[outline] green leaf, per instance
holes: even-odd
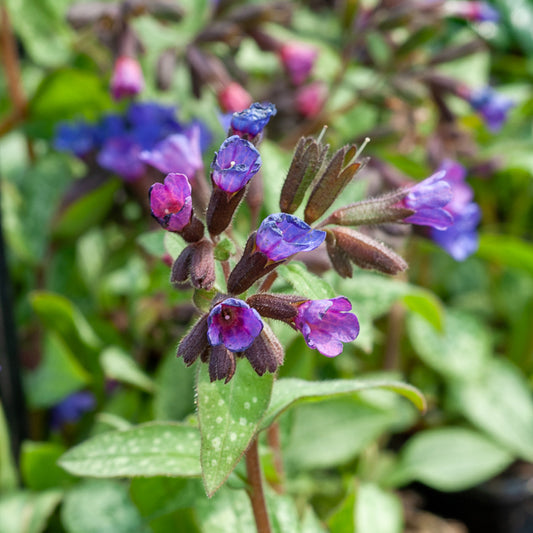
[[[256,531],[255,523],[249,499],[245,492],[241,490],[231,490],[223,487],[210,499],[205,498],[197,501],[196,508],[196,516],[202,533],[221,533],[252,532]]]
[[[194,412],[194,375],[193,371],[185,366],[182,361],[177,360],[175,347],[166,356],[161,363],[155,376],[156,388],[154,395],[153,404],[154,418],[158,420],[182,420],[186,416]]]
[[[41,491],[67,485],[74,479],[62,469],[57,466],[57,461],[61,455],[66,451],[62,445],[50,442],[37,442],[27,441],[23,443],[20,462],[21,471],[25,486],[34,491]]]
[[[367,446],[390,428],[397,418],[397,410],[393,408],[385,409],[370,405],[358,398],[350,397],[340,397],[302,405],[294,408],[291,417],[292,423],[289,437],[284,449],[284,460],[288,468],[297,471],[332,467],[349,462]]]
[[[514,0],[511,4],[506,0],[495,0],[495,4],[523,49],[528,55],[533,53],[533,38],[531,34],[531,28],[533,25],[533,8],[531,4],[528,0]]]
[[[205,499],[205,493],[200,479],[193,479],[162,477],[153,477],[149,478],[136,478],[131,481],[130,490],[131,496],[142,516],[149,519],[155,516],[160,516],[171,513],[189,507],[194,507],[197,500]]]
[[[17,473],[11,450],[11,445],[9,432],[2,405],[0,401],[0,493],[8,492],[16,488],[17,484],[18,484]]]
[[[331,286],[327,282],[315,275],[310,273],[302,263],[298,262],[292,262],[285,265],[280,265],[277,269],[278,275],[290,284],[298,294],[305,296],[311,299],[327,299],[336,297],[337,295]]]
[[[419,315],[409,315],[407,322],[409,337],[415,350],[423,362],[438,372],[451,379],[468,380],[476,380],[484,370],[491,350],[491,340],[489,331],[473,316],[462,311],[449,310],[445,313],[444,332],[438,333],[430,323]]]
[[[480,237],[480,243],[477,255],[487,260],[510,267],[519,269],[524,271],[533,276],[533,245],[526,241],[509,235],[483,234]]]
[[[97,227],[81,236],[77,243],[76,250],[76,262],[81,276],[89,288],[93,289],[97,289],[105,265],[107,260],[107,246],[106,239],[102,230]]]
[[[164,241],[166,232],[160,228],[159,230],[151,231],[140,234],[136,239],[136,242],[148,253],[157,257],[162,257],[167,253]]]
[[[62,522],[68,533],[149,533],[149,529],[144,524],[139,512],[129,498],[127,488],[124,484],[110,480],[85,480],[67,493],[64,500],[61,514]]]
[[[432,292],[421,290],[419,291],[413,291],[412,293],[405,295],[402,299],[403,302],[409,310],[418,314],[430,323],[437,331],[442,332],[444,328],[444,311],[440,301]]]
[[[54,333],[48,333],[44,339],[43,352],[43,357],[36,369],[27,372],[24,377],[26,396],[30,405],[36,408],[42,408],[49,407],[57,403],[70,394],[84,387],[90,380],[90,375],[83,369],[67,346],[59,336]]]
[[[235,245],[231,240],[224,236],[217,244],[214,251],[214,255],[216,260],[220,261],[224,261],[228,260],[231,255],[235,253]]]
[[[51,490],[35,494],[26,491],[17,492],[6,495],[0,498],[0,529],[0,533],[40,533],[44,531],[49,518],[60,501],[62,497],[62,491]]]
[[[61,295],[50,292],[42,291],[34,291],[30,297],[30,302],[33,308],[46,328],[57,332],[69,345],[73,349],[78,349],[80,345],[91,350],[97,350],[101,347],[102,343],[86,319],[76,306],[69,300]]]
[[[132,385],[150,393],[154,392],[155,386],[151,378],[146,375],[132,358],[119,347],[109,347],[100,354],[100,363],[107,378],[114,379],[127,384]]]
[[[511,364],[503,360],[493,360],[487,366],[485,373],[482,378],[474,382],[456,382],[453,390],[455,402],[466,418],[512,452],[529,461],[533,461],[533,402],[529,385],[524,376]]]
[[[122,186],[121,181],[117,179],[108,179],[98,186],[85,193],[67,206],[58,216],[55,220],[53,230],[54,236],[60,238],[73,238],[77,237],[90,228],[96,226],[108,213],[113,203],[116,191]]]
[[[64,9],[66,5],[64,1],[60,3],[56,0],[43,0],[36,3],[31,0],[6,0],[10,15],[10,20],[17,34],[21,38],[25,50],[36,63],[47,67],[58,66],[67,62],[71,53],[71,30],[65,20],[66,10]]]
[[[371,389],[381,389],[390,390],[407,398],[421,411],[425,410],[425,400],[421,393],[415,388],[407,384],[399,382],[370,379],[350,380],[330,380],[322,382],[314,382],[293,378],[278,379],[274,385],[271,402],[261,426],[263,430],[271,425],[280,414],[295,404],[304,401],[313,401],[332,398],[338,396],[352,394]]]
[[[396,495],[387,492],[375,485],[370,483],[361,483],[357,489],[355,507],[355,520],[356,524],[355,531],[358,533],[401,533],[403,530],[403,515],[401,503]]]
[[[59,459],[59,464],[70,473],[81,476],[98,477],[172,476],[181,477],[192,477],[200,475],[200,436],[197,428],[168,422],[157,422],[137,426],[130,429],[105,433],[88,440],[70,450]]]
[[[513,455],[478,432],[469,429],[457,428],[442,428],[422,431],[410,439],[402,450],[398,466],[399,471],[393,475],[393,479],[402,484],[417,480],[438,490],[445,491],[455,491],[468,489],[496,475],[508,466],[513,460]]]
[[[174,233],[166,231],[164,234],[164,245],[167,252],[171,257],[175,260],[185,248],[188,244],[180,236]]]
[[[341,504],[328,519],[328,526],[331,533],[355,533],[355,491],[350,491]]]
[[[208,365],[202,364],[199,369],[197,387],[197,400],[202,446],[201,456],[203,480],[208,496],[212,496],[232,472],[257,432],[270,400],[274,378],[273,374],[267,373],[259,377],[246,358],[238,361],[234,377],[226,384],[221,380],[210,383]]]

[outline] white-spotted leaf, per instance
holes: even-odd
[[[201,452],[202,474],[207,493],[210,497],[224,482],[235,467],[251,442],[268,407],[272,390],[274,375],[267,373],[259,377],[247,360],[238,360],[237,368],[234,376],[227,384],[222,381],[210,382],[208,365],[200,365],[197,388],[197,399],[201,438]]]

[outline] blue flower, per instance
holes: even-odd
[[[481,116],[485,122],[489,130],[496,132],[500,130],[507,120],[507,116],[510,109],[515,106],[514,102],[507,97],[496,91],[492,88],[487,86],[478,90],[470,92],[467,98],[470,104]]]
[[[444,207],[451,201],[453,195],[451,186],[445,179],[446,175],[446,171],[442,170],[434,174],[421,182],[416,184],[409,189],[405,197],[399,202],[402,207],[412,210],[414,214],[404,219],[404,222],[419,225],[430,226],[439,229],[445,229],[453,224],[453,217]]]
[[[96,403],[93,393],[86,391],[79,391],[69,395],[51,409],[51,419],[50,424],[53,429],[57,430],[66,424],[73,423],[80,419],[83,414],[94,409]]]
[[[97,147],[97,128],[93,125],[81,120],[76,122],[62,122],[57,125],[54,141],[55,150],[71,152],[81,158]]]
[[[284,213],[271,214],[263,221],[258,230],[256,236],[256,245],[257,249],[265,254],[269,260],[275,262],[283,260],[299,252],[311,251],[317,248],[324,240],[326,236],[326,232],[319,230],[314,230],[302,220],[295,216]]]
[[[114,137],[109,139],[104,145],[96,158],[100,166],[116,173],[128,181],[133,181],[139,179],[145,174],[146,168],[144,164],[139,158],[142,148],[140,144],[130,134],[120,137]]]
[[[240,191],[258,171],[261,165],[261,158],[259,153],[256,149],[250,142],[235,135],[225,140],[216,154],[212,164],[212,179],[215,185],[220,189],[230,194]]]
[[[276,115],[277,111],[273,103],[253,103],[249,108],[244,110],[244,111],[233,113],[231,120],[231,126],[234,132],[240,134],[248,134],[251,138],[262,132],[264,128],[269,121],[271,116]]]
[[[453,218],[453,224],[446,229],[432,228],[430,232],[431,238],[457,261],[463,261],[478,249],[478,240],[477,227],[481,218],[481,211],[479,207],[473,200],[473,190],[466,182],[466,169],[457,162],[450,160],[445,160],[438,169],[447,171],[445,180],[450,184],[453,196],[451,200],[444,208]]]

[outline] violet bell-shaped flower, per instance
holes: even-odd
[[[140,155],[140,159],[144,162],[156,168],[164,173],[178,173],[185,174],[190,180],[194,180],[196,172],[203,169],[203,164],[200,143],[200,126],[194,125],[184,132],[171,135],[159,142],[150,150],[144,150]]]
[[[359,333],[359,323],[355,314],[351,313],[352,305],[346,297],[337,297],[332,299],[316,300],[309,300],[297,305],[297,315],[294,320],[295,327],[303,334],[306,344],[312,349],[316,349],[322,354],[328,357],[335,357],[343,351],[343,343],[354,341]]]
[[[261,158],[259,153],[256,149],[250,142],[235,135],[225,140],[216,154],[212,164],[212,180],[217,187],[227,193],[232,194],[237,192],[244,188],[251,179],[258,171],[261,165]]]
[[[142,70],[137,59],[127,56],[120,56],[116,60],[110,85],[112,95],[115,100],[119,100],[125,97],[133,96],[141,92],[144,87],[144,80]]]
[[[79,391],[69,395],[51,409],[50,416],[50,424],[53,430],[58,430],[68,424],[72,424],[76,422],[87,412],[91,411],[95,408],[96,402],[94,395],[88,391]]]
[[[452,199],[453,194],[450,184],[445,180],[446,170],[441,170],[423,181],[412,186],[404,197],[399,203],[401,207],[414,211],[414,213],[403,220],[405,222],[418,225],[430,226],[441,230],[450,227],[453,223],[453,216],[444,208]]]
[[[300,85],[305,81],[311,72],[318,54],[318,51],[313,47],[301,42],[290,42],[281,46],[279,53],[283,65],[294,85]]]
[[[233,132],[241,136],[247,135],[252,138],[261,133],[272,116],[276,115],[277,111],[275,105],[271,103],[258,103],[256,102],[243,111],[234,113],[231,119],[231,128]]]
[[[269,261],[276,262],[281,261],[299,252],[304,252],[314,250],[324,241],[326,234],[324,231],[312,229],[307,223],[295,216],[284,213],[276,213],[268,216],[262,223],[257,231],[255,244],[257,249],[266,255]]]
[[[492,88],[487,86],[477,90],[469,90],[464,93],[466,99],[475,111],[479,113],[490,131],[497,132],[500,130],[507,120],[509,110],[515,106],[514,102],[510,99]]]
[[[97,127],[84,121],[78,121],[76,122],[63,122],[58,124],[55,133],[54,142],[54,148],[60,151],[71,152],[78,157],[82,158],[97,147]]]
[[[229,350],[233,352],[239,352],[245,350],[250,347],[263,328],[263,323],[258,312],[243,301],[235,298],[228,298],[213,307],[207,319],[207,333],[209,342],[213,347],[222,344]]]
[[[133,181],[142,177],[146,173],[146,168],[144,164],[139,158],[142,148],[140,144],[133,138],[131,134],[127,134],[121,137],[114,137],[107,140],[98,154],[97,159],[100,166],[116,173],[127,181]]]
[[[446,171],[446,181],[450,184],[452,191],[452,198],[445,208],[453,218],[453,225],[445,229],[433,228],[430,233],[431,238],[457,261],[463,261],[478,249],[478,237],[476,228],[481,218],[481,211],[479,207],[473,200],[473,190],[466,182],[466,169],[456,161],[446,160],[438,168]]]
[[[166,176],[164,183],[155,183],[150,189],[149,193],[152,216],[156,219],[163,228],[175,232],[179,232],[187,226],[191,220],[192,212],[191,186],[187,178],[184,174],[176,173],[171,173]]]

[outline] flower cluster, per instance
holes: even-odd
[[[201,153],[210,142],[210,134],[204,125],[199,122],[184,124],[177,121],[174,108],[151,102],[138,102],[130,104],[125,114],[110,114],[103,116],[98,123],[90,123],[83,121],[60,123],[57,128],[54,143],[55,149],[70,152],[83,159],[89,160],[94,157],[101,167],[117,174],[127,181],[137,180],[146,174],[148,164],[163,172],[182,172],[194,180],[194,173],[203,168]]]
[[[312,138],[302,138],[298,144],[280,196],[281,212],[268,215],[248,237],[242,253],[232,264],[227,256],[215,253],[222,233],[232,239],[231,226],[234,214],[252,185],[259,180],[262,161],[258,147],[267,123],[276,110],[273,104],[256,104],[233,114],[228,136],[215,154],[211,166],[211,187],[206,209],[195,204],[191,185],[201,168],[192,164],[183,172],[170,172],[162,183],[155,183],[150,190],[151,213],[164,229],[180,234],[188,244],[172,265],[171,281],[178,287],[189,286],[211,292],[212,302],[178,346],[178,355],[189,366],[199,359],[208,364],[211,380],[230,380],[235,373],[238,359],[246,358],[259,375],[275,371],[285,358],[283,348],[269,326],[267,320],[282,321],[301,333],[307,345],[327,357],[335,357],[342,352],[344,343],[354,341],[359,333],[359,323],[350,303],[344,296],[316,300],[300,295],[279,294],[270,290],[276,278],[276,268],[301,253],[302,257],[325,244],[333,268],[343,277],[351,277],[353,265],[395,275],[408,267],[405,261],[389,247],[354,227],[395,222],[429,227],[432,237],[456,259],[463,259],[475,250],[475,226],[479,218],[479,210],[472,200],[472,191],[464,181],[465,173],[460,165],[447,161],[430,177],[418,183],[413,183],[381,196],[342,207],[325,217],[328,210],[366,161],[357,159],[359,152],[355,146],[345,146],[327,158],[328,146]],[[182,138],[176,133],[142,156],[161,170],[170,169],[173,155],[182,151]],[[293,214],[305,198],[304,219]],[[222,261],[223,280],[216,272],[215,261]]]

